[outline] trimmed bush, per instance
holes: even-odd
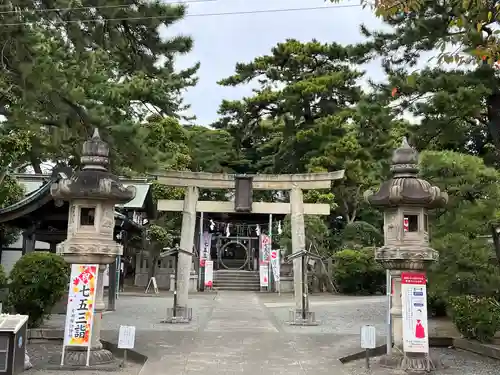
[[[378,292],[385,293],[386,278],[384,269],[374,260],[374,253],[373,249],[369,249],[351,250],[348,249],[337,252],[334,257],[335,263],[334,280],[342,293],[351,294],[374,294]]]
[[[427,295],[427,311],[429,317],[443,317],[447,316],[447,301],[440,296],[430,291],[429,291]]]
[[[490,342],[494,336],[500,329],[500,304],[495,298],[487,297],[478,297],[470,295],[463,295],[465,296],[450,297],[449,301],[451,312],[453,322],[460,333],[467,339],[475,339],[481,342]]]
[[[0,267],[0,289],[3,289],[7,287],[7,277],[3,266],[1,264]]]
[[[69,266],[60,256],[52,253],[44,252],[32,252],[24,256],[16,262],[10,274],[10,279],[8,299],[8,306],[14,313],[29,315],[29,323],[30,327],[35,327],[40,326],[50,313],[52,308],[62,297],[68,288],[69,276]]]

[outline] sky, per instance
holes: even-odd
[[[371,9],[362,9],[359,0],[345,0],[337,4],[321,0],[182,0],[188,3],[188,15],[185,19],[163,31],[163,36],[167,37],[181,34],[191,36],[194,41],[194,47],[191,53],[181,57],[178,62],[178,68],[188,67],[200,61],[199,83],[185,94],[185,100],[191,107],[190,114],[197,116],[195,123],[199,125],[209,125],[217,119],[217,111],[222,99],[239,99],[251,93],[251,86],[232,87],[228,88],[217,85],[217,81],[233,74],[236,62],[250,62],[257,56],[268,54],[273,46],[290,38],[305,42],[315,39],[321,42],[336,42],[342,44],[350,44],[364,41],[359,29],[362,22],[370,29],[378,29],[382,27],[380,20],[376,18]],[[384,78],[378,60],[364,66],[367,76],[378,81]],[[318,10],[308,10],[246,14],[214,15],[222,13],[249,12],[268,10],[305,8],[322,7]],[[207,16],[196,16],[204,13]],[[174,0],[164,0],[169,3]]]

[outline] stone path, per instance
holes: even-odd
[[[315,374],[319,375],[335,373],[343,375],[343,367],[338,359],[342,354],[357,349],[350,335],[324,334],[320,332],[304,335],[309,329],[290,330],[282,325],[279,318],[259,300],[259,294],[223,291],[218,293],[206,320],[199,325],[196,331],[183,330],[182,335],[168,335],[162,351],[156,355],[152,355],[140,373],[144,375],[182,375],[203,373],[207,375],[218,374],[287,374],[296,375]],[[170,331],[172,334],[181,332]]]
[[[363,369],[363,361],[341,365],[337,358],[359,351],[359,335],[361,326],[371,324],[376,327],[379,343],[384,344],[386,304],[384,296],[360,297],[334,296],[325,294],[311,296],[311,306],[321,324],[315,327],[303,327],[291,326],[286,323],[289,309],[294,307],[293,298],[289,293],[281,295],[262,293],[221,291],[217,293],[193,293],[188,301],[193,309],[193,321],[189,324],[163,324],[167,307],[172,307],[172,296],[124,296],[117,301],[117,311],[103,315],[103,339],[116,342],[120,325],[136,325],[136,350],[148,356],[149,360],[141,370],[140,375],[176,375],[253,374],[277,375],[281,374],[302,375],[359,375],[363,374],[382,375],[398,374],[390,371],[375,372]],[[451,369],[435,375],[487,375],[499,372],[496,365],[492,365],[490,360],[480,358],[473,361],[471,355],[455,351],[445,353],[449,358]],[[63,315],[48,321],[49,326],[60,327],[64,324]]]

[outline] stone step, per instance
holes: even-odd
[[[249,285],[260,284],[260,280],[259,279],[255,280],[219,280],[215,279],[214,281],[213,279],[214,284],[223,284],[228,285],[232,284],[237,285]]]
[[[255,278],[259,278],[259,275],[257,274],[220,274],[214,273],[214,278],[243,278],[248,279]]]
[[[260,281],[259,272],[254,271],[238,270],[218,270],[214,272],[214,287],[220,290],[254,291],[260,291]]]
[[[221,290],[241,291],[260,291],[260,287],[259,285],[253,286],[242,286],[226,285],[222,286],[214,285],[214,288]]]
[[[247,273],[249,274],[239,273],[241,274],[235,273],[218,273],[214,272],[214,277],[222,277],[245,278],[252,278],[259,277],[259,274],[253,274]]]
[[[258,278],[214,278],[213,281],[216,282],[220,282],[229,283],[233,282],[248,283],[258,282],[261,280]]]

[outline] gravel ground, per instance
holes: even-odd
[[[23,372],[28,375],[40,374],[49,375],[60,375],[73,374],[77,373],[79,375],[97,375],[113,373],[124,375],[138,375],[143,365],[136,364],[138,363],[129,362],[125,368],[121,368],[114,371],[108,369],[106,370],[80,370],[76,371],[71,369],[65,370],[54,369],[54,364],[49,363],[50,359],[61,353],[62,347],[60,342],[56,341],[52,341],[32,340],[28,345],[28,354],[33,365],[33,369]]]
[[[438,375],[499,375],[499,371],[500,361],[484,357],[468,352],[460,350],[439,348],[433,348],[432,350],[435,354],[440,356],[445,366],[449,366],[448,368],[435,371],[433,374]],[[355,361],[344,365],[350,375],[394,375],[405,374],[405,372],[383,368],[376,365],[376,357],[370,361],[373,365],[371,369],[366,370],[364,360]]]
[[[386,312],[385,297],[380,296],[364,297],[332,296],[330,295],[316,296],[310,300],[311,310],[315,313],[316,319],[321,324],[315,327],[301,327],[291,326],[287,324],[289,317],[289,310],[294,308],[292,296],[287,296],[275,297],[272,301],[270,297],[264,295],[261,299],[263,303],[274,315],[276,319],[286,332],[297,334],[326,334],[359,335],[362,326],[367,324],[374,325],[377,332],[377,336],[383,337],[386,331],[385,318]],[[291,299],[292,303],[285,306]]]

